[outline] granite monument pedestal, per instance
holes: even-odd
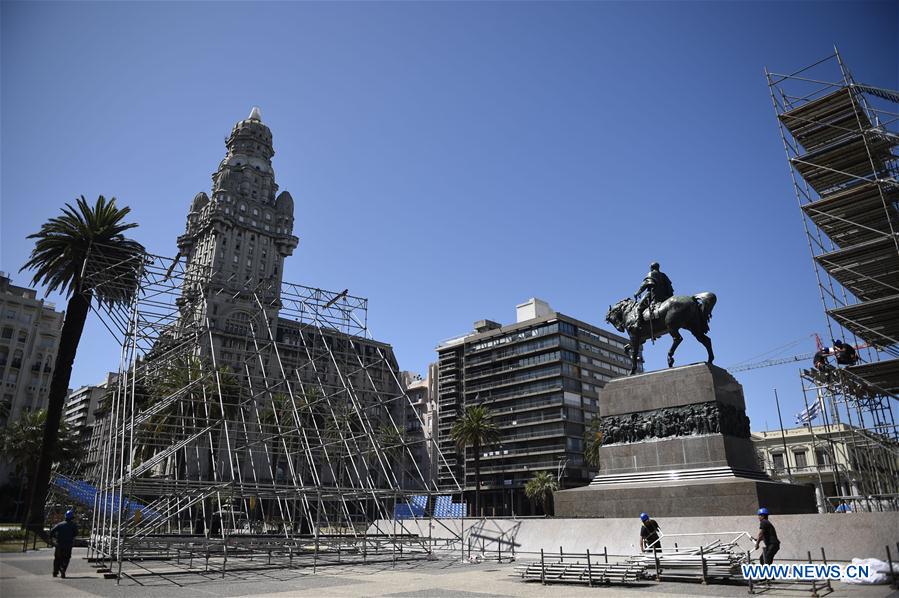
[[[600,393],[599,408],[604,441],[600,449],[600,472],[589,486],[556,492],[554,496],[556,515],[563,517],[633,517],[644,511],[655,517],[753,514],[762,505],[773,514],[817,513],[813,487],[773,481],[760,469],[749,433],[742,387],[725,369],[703,363],[611,380]]]

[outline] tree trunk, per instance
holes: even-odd
[[[480,508],[480,493],[481,485],[479,443],[474,443],[474,461],[476,482],[475,495],[475,517],[480,516],[479,506]]]
[[[74,361],[89,309],[92,296],[90,292],[82,293],[74,292],[68,302],[53,374],[48,395],[47,416],[44,431],[42,446],[36,469],[32,478],[31,496],[27,513],[26,528],[47,540],[44,529],[45,505],[48,492],[53,455],[56,451],[59,429],[69,385]]]

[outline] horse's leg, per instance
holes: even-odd
[[[674,355],[677,348],[683,339],[677,327],[671,327],[669,332],[673,340],[672,345],[668,353],[668,368],[673,367],[674,361]]]
[[[699,332],[691,331],[695,338],[706,348],[708,355],[708,363],[711,364],[713,363],[714,357],[711,340],[706,334]]]
[[[642,344],[642,340],[636,332],[629,335],[630,340],[628,353],[630,358],[632,367],[629,375],[634,375],[637,373],[638,365],[638,358]]]

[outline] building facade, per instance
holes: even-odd
[[[102,382],[96,385],[87,385],[69,392],[66,401],[63,415],[63,419],[69,427],[70,433],[80,438],[86,442],[90,436],[97,412],[103,400],[109,392],[113,391],[118,377],[118,373],[110,372]]]
[[[899,460],[889,448],[889,442],[866,431],[840,423],[827,425],[810,426],[780,430],[752,432],[751,436],[763,468],[773,478],[814,487],[820,512],[833,512],[842,502],[853,510],[884,510],[888,503],[895,503],[896,497],[887,495],[899,471]],[[892,504],[893,511],[898,505]]]
[[[178,258],[184,261],[175,321],[160,334],[146,363],[165,359],[182,345],[190,347],[183,360],[222,370],[235,382],[237,397],[228,397],[228,403],[239,403],[251,420],[230,425],[238,431],[275,408],[273,404],[294,405],[316,419],[316,429],[303,434],[311,444],[319,443],[314,458],[329,452],[334,459],[317,472],[292,467],[281,457],[271,466],[280,445],[277,438],[261,442],[251,438],[253,456],[236,464],[221,440],[199,438],[181,452],[194,452],[181,466],[187,477],[227,479],[232,476],[282,482],[294,477],[314,477],[317,484],[340,484],[350,452],[368,450],[359,442],[340,441],[335,422],[360,428],[350,433],[375,435],[385,442],[393,424],[384,414],[383,397],[392,396],[391,411],[404,398],[392,346],[366,337],[363,325],[334,326],[311,320],[308,313],[323,310],[349,296],[345,290],[328,304],[302,294],[311,289],[283,282],[284,262],[299,244],[294,234],[294,201],[287,191],[279,192],[272,163],[274,152],[271,129],[263,123],[257,107],[249,116],[235,124],[226,140],[226,154],[212,177],[211,193],[200,192],[191,200],[185,232],[177,238]],[[94,437],[90,443],[92,454],[102,455],[105,441]],[[371,472],[374,483],[382,483],[383,471]],[[98,434],[109,434],[109,426],[97,425]],[[349,297],[355,305],[367,305],[364,299]],[[214,442],[215,460],[205,458]],[[164,464],[160,464],[158,476],[167,475]],[[333,311],[346,315],[338,304]]]
[[[404,383],[408,400],[403,416],[404,430],[408,441],[413,443],[413,454],[421,473],[429,488],[434,489],[436,480],[436,471],[435,464],[438,460],[436,426],[436,364],[429,364],[426,378],[405,372]]]
[[[64,314],[55,310],[54,304],[38,299],[36,290],[13,285],[9,277],[0,272],[0,350],[0,427],[4,427],[16,421],[25,413],[47,408],[49,387],[55,364]],[[0,462],[0,484],[5,483],[9,474],[8,466]]]
[[[480,404],[488,407],[500,429],[500,440],[496,445],[483,448],[481,456],[481,510],[484,515],[526,515],[534,513],[535,507],[524,497],[524,486],[538,471],[546,471],[559,478],[561,489],[584,485],[592,479],[594,471],[584,460],[584,430],[597,415],[598,394],[607,381],[629,372],[629,361],[624,350],[628,339],[552,310],[544,300],[532,299],[517,307],[517,322],[506,326],[487,320],[478,321],[473,332],[438,345],[437,387],[438,441],[444,460],[437,464],[437,477],[441,487],[452,488],[456,479],[469,493],[475,489],[472,448],[460,455],[451,436],[452,426],[468,406]]]

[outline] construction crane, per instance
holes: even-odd
[[[802,361],[811,360],[815,355],[815,353],[826,348],[820,338],[819,334],[815,333],[812,335],[815,339],[816,348],[815,352],[806,353],[780,358],[772,358],[761,361],[750,363],[743,363],[727,368],[729,372],[738,372]],[[868,346],[867,344],[853,346],[856,350],[864,348]]]
[[[753,363],[728,368],[728,372],[737,372],[773,366],[800,361],[804,361],[812,359],[815,353],[815,352],[774,359],[770,359]]]

